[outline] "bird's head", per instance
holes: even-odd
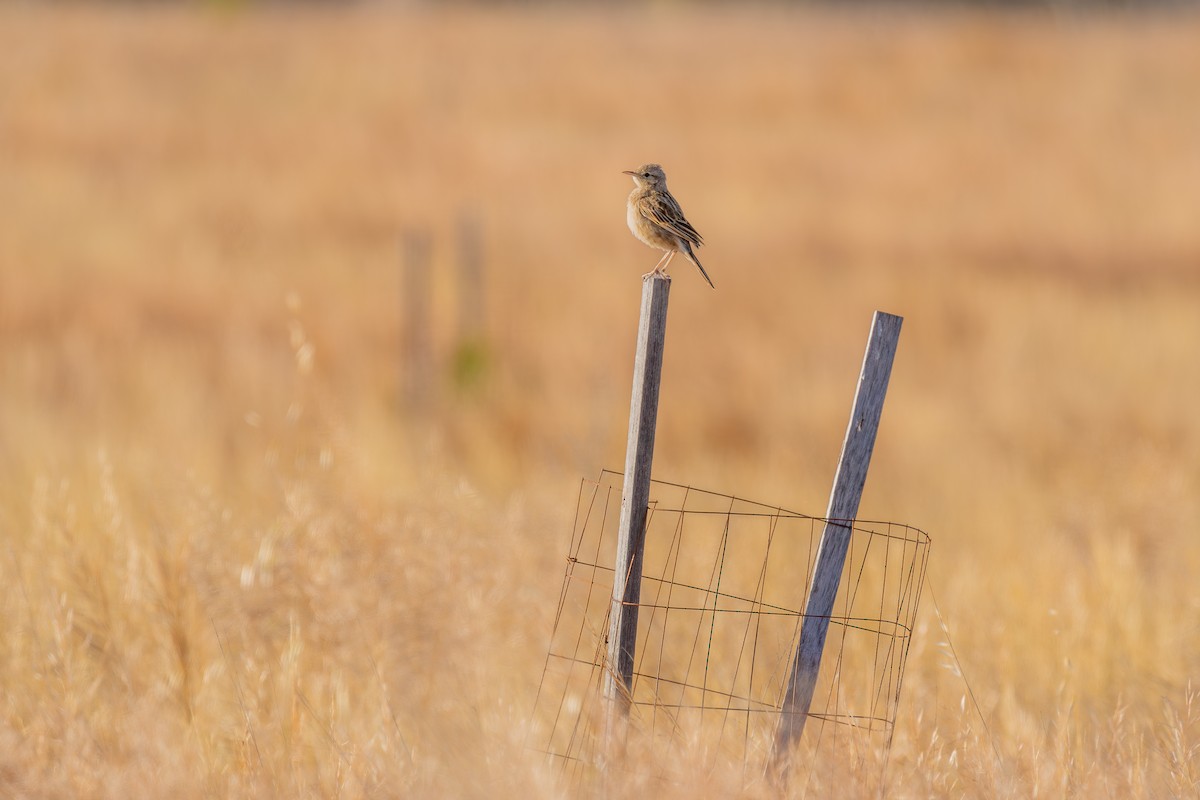
[[[666,178],[663,169],[657,164],[647,164],[640,167],[636,170],[625,170],[623,173],[631,176],[635,183],[640,188],[652,188],[661,189],[666,187]]]

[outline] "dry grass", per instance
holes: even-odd
[[[814,513],[822,509],[872,308],[903,314],[907,321],[862,515],[917,524],[934,534],[931,582],[991,731],[975,718],[926,597],[886,783],[887,796],[1143,797],[1197,794],[1200,573],[1200,225],[1200,55],[1197,17],[1146,19],[709,10],[480,11],[108,9],[0,8],[0,570],[6,635],[0,648],[0,794],[13,797],[554,796],[561,790],[521,744],[550,629],[577,478],[621,461],[638,280],[655,258],[623,229],[624,167],[659,159],[690,217],[711,242],[703,255],[719,291],[676,266],[656,473]],[[487,228],[490,371],[475,393],[443,385],[438,411],[423,420],[399,410],[398,231],[426,226],[436,235],[438,359],[453,348],[452,220],[474,207]],[[737,790],[736,768],[697,785],[655,787],[661,795],[716,796]]]

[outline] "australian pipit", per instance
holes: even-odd
[[[638,239],[649,246],[666,251],[652,272],[647,275],[664,273],[675,253],[679,252],[695,264],[711,287],[716,288],[694,253],[693,248],[703,245],[702,237],[686,219],[679,204],[667,189],[665,173],[658,164],[646,164],[634,171],[625,170],[624,174],[631,175],[636,187],[629,196],[627,204],[627,220],[629,228]]]

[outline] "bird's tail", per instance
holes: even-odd
[[[708,274],[696,256],[690,243],[684,242],[685,247],[684,254],[692,263],[696,265],[704,278],[713,289],[716,288]]]

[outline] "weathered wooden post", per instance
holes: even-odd
[[[460,213],[457,226],[457,275],[458,331],[453,355],[452,376],[457,389],[467,391],[478,388],[486,376],[488,365],[488,349],[485,335],[486,279],[485,274],[482,229],[478,215],[471,210]]]
[[[404,352],[403,389],[405,403],[411,408],[424,408],[428,402],[431,365],[430,304],[430,238],[427,232],[413,230],[404,231],[401,244],[403,273]]]
[[[631,697],[648,503],[666,325],[670,279],[667,275],[651,274],[643,279],[641,308],[637,339],[621,508],[607,644],[608,667],[604,680],[604,692],[610,703],[609,720],[628,714]]]
[[[791,749],[802,735],[812,700],[830,620],[874,445],[903,318],[877,311],[874,316],[847,431],[831,494],[804,617],[774,743],[772,763],[776,771],[786,767]]]
[[[457,230],[458,292],[458,339],[460,343],[473,343],[481,340],[484,326],[484,301],[486,287],[484,283],[482,231],[478,215],[473,211],[464,211],[459,216]]]

